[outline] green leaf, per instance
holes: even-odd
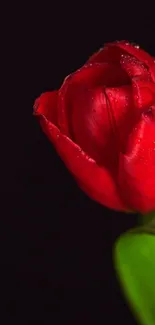
[[[128,300],[133,312],[140,324],[145,325],[155,325],[155,234],[153,234],[141,231],[139,232],[135,230],[122,235],[117,241],[115,245],[114,252],[114,258],[116,270],[124,292]]]

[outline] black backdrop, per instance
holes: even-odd
[[[2,162],[1,193],[2,203],[5,212],[1,219],[2,223],[1,232],[2,248],[1,265],[10,280],[10,269],[14,270],[22,293],[25,287],[29,288],[28,302],[30,302],[33,290],[44,290],[43,296],[48,306],[48,313],[53,307],[47,297],[47,291],[51,294],[55,288],[62,289],[56,293],[54,307],[58,308],[57,319],[58,323],[71,320],[71,324],[88,324],[92,320],[92,324],[110,324],[114,323],[125,324],[135,324],[134,319],[127,305],[116,278],[112,260],[112,248],[117,237],[123,232],[137,223],[137,216],[112,211],[91,200],[78,187],[51,144],[43,133],[32,113],[33,102],[42,92],[59,88],[65,76],[80,67],[92,53],[101,47],[106,42],[124,39],[137,43],[150,53],[155,56],[155,46],[154,35],[155,23],[150,11],[146,13],[146,8],[128,8],[129,2],[123,6],[113,8],[111,4],[79,6],[75,3],[71,5],[51,4],[48,8],[44,5],[10,8],[7,18],[8,23],[6,27],[7,35],[5,43],[8,73],[6,78],[7,94],[5,98],[6,110],[1,110],[5,116],[2,125],[4,143],[3,147],[4,151]],[[33,304],[27,303],[26,308],[32,312],[31,322],[42,317],[42,324],[48,323],[47,310],[45,311],[43,301],[39,302],[34,299]],[[17,309],[23,310],[22,301]],[[84,289],[92,289],[88,295]],[[74,302],[76,296],[79,302]],[[69,292],[69,288],[75,289]],[[61,316],[62,321],[58,321]]]

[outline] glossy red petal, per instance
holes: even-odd
[[[153,82],[155,82],[155,61],[153,57],[148,53],[139,47],[138,46],[134,46],[131,44],[127,42],[118,42],[120,43],[116,43],[118,47],[125,51],[129,54],[132,55],[137,58],[140,62],[145,64],[148,69]]]
[[[130,77],[131,78],[136,77],[140,77],[144,79],[149,80],[151,81],[151,77],[149,72],[145,64],[141,62],[134,57],[133,57],[130,56],[125,54],[121,56],[121,58],[120,62],[122,67]]]
[[[132,87],[130,86],[124,86],[120,87],[110,88],[105,89],[105,92],[108,98],[110,111],[111,113],[111,121],[113,125],[114,134],[115,142],[115,146],[117,149],[117,153],[123,150],[124,150],[128,136],[137,120],[137,114],[135,114],[135,109],[133,99]],[[112,134],[111,132],[111,136],[112,138]]]
[[[58,153],[70,171],[78,181],[79,184],[81,184],[81,187],[91,198],[108,207],[116,210],[120,210],[124,211],[128,210],[119,197],[118,190],[112,178],[106,169],[99,167],[96,162],[84,153],[79,146],[74,143],[71,139],[61,133],[59,129],[49,121],[47,120],[45,116],[41,115],[40,118],[40,122],[44,131],[50,140],[54,145]]]
[[[46,92],[42,94],[41,95],[39,98],[37,98],[34,104],[34,115],[42,115],[46,116],[47,119],[54,124],[57,125],[57,107],[58,95],[58,91],[53,91],[49,92]]]
[[[138,46],[134,46],[128,42],[123,41],[121,42],[115,42],[116,46],[120,48],[129,54],[135,57],[141,62],[143,62],[150,70],[150,74],[151,72],[152,67],[154,71],[154,66],[155,66],[153,57],[149,54],[139,47]],[[154,72],[152,76],[154,81],[155,81],[155,77]]]
[[[73,79],[71,80],[77,84],[79,84],[89,88],[95,87],[102,86],[104,85],[108,87],[111,86],[119,86],[125,83],[128,83],[129,81],[128,75],[122,70],[119,64],[99,63],[95,63],[93,64],[88,64],[84,66],[73,74],[72,75]]]
[[[127,151],[123,154],[120,155],[119,180],[121,189],[125,199],[127,203],[133,210],[138,211],[142,213],[146,213],[150,211],[155,210],[155,127],[154,122],[147,121],[143,117],[134,129],[129,139]]]
[[[109,44],[105,44],[105,46],[91,56],[87,62],[87,64],[102,63],[104,63],[105,62],[118,64],[120,62],[121,56],[121,55],[127,53],[120,48],[115,46],[109,46]],[[116,43],[112,43],[113,45]]]
[[[99,88],[92,90],[91,89],[79,88],[78,92],[74,96],[74,100],[72,104],[72,113],[71,118],[72,130],[73,138],[78,145],[90,156],[100,165],[105,165],[112,173],[116,167],[118,159],[117,158],[118,153],[113,154],[116,147],[116,133],[112,134],[113,129],[113,125],[111,123],[110,109],[107,102],[104,88]],[[113,147],[113,150],[109,149]]]
[[[137,78],[133,78],[132,82],[133,84],[133,90],[134,106],[138,108],[140,113],[143,111],[143,112],[155,103],[155,84],[148,81],[144,79]]]
[[[108,62],[119,62],[121,59],[121,55],[130,54],[128,55],[133,56],[139,60],[140,62],[145,64],[148,68],[152,79],[155,83],[155,63],[154,58],[149,55],[148,53],[141,49],[137,46],[133,45],[126,41],[119,41],[121,42],[116,42],[105,44],[105,46],[91,57],[88,61],[88,63],[94,63],[101,62],[99,63]]]
[[[63,133],[70,137],[72,137],[70,121],[70,117],[72,113],[72,104],[75,103],[75,96],[81,96],[79,90],[83,88],[87,91],[93,88],[94,89],[101,86],[119,86],[124,84],[128,84],[130,81],[128,76],[125,71],[122,70],[120,66],[112,64],[104,63],[106,64],[99,64],[87,65],[78,70],[74,73],[66,78],[59,92],[59,99],[58,108],[59,106],[58,115],[58,123],[59,127]],[[81,116],[82,119],[83,112]]]
[[[97,161],[98,164],[106,166],[114,175],[117,168],[118,158],[118,154],[125,146],[128,135],[131,131],[133,126],[137,120],[133,103],[132,88],[131,86],[121,86],[123,87],[107,88],[99,88],[92,90],[81,89],[74,98],[71,118],[73,130],[73,137],[78,144],[93,158]]]

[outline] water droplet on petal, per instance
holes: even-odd
[[[57,140],[60,136],[58,133],[56,137],[57,137]]]
[[[138,49],[141,47],[137,44],[133,42],[132,41],[131,45]]]

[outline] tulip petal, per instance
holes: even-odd
[[[128,145],[126,152],[120,154],[119,177],[119,182],[122,194],[124,193],[124,198],[128,205],[132,207],[133,210],[138,211],[144,213],[149,212],[155,209],[155,149],[155,126],[153,122],[142,117],[140,121],[133,130],[129,138]]]
[[[130,77],[131,78],[136,77],[140,77],[147,80],[151,80],[150,74],[146,66],[146,65],[138,60],[134,57],[129,56],[131,55],[125,55],[125,54],[121,56],[121,60],[120,62],[122,67]]]
[[[153,66],[154,66],[154,60],[152,56],[139,47],[138,46],[134,46],[128,42],[124,41],[120,41],[122,42],[118,42],[114,43],[114,47],[115,45],[117,46],[129,54],[133,56],[145,64],[146,64],[147,67],[150,68]]]
[[[54,124],[57,125],[57,107],[58,95],[58,91],[52,91],[50,92],[46,92],[40,95],[40,97],[35,100],[34,107],[34,115],[42,115],[46,116],[47,119]]]
[[[115,43],[110,43],[112,44],[107,43],[109,44],[105,44],[103,48],[102,48],[91,56],[87,62],[87,64],[102,63],[107,62],[111,64],[112,63],[118,64],[120,62],[121,56],[122,54],[126,54],[127,53],[120,48],[116,46],[115,47]]]
[[[133,85],[133,89],[134,105],[138,108],[140,113],[143,111],[143,112],[155,103],[155,84],[144,79],[138,78],[133,78],[132,81]]]
[[[148,53],[141,49],[137,46],[135,46],[126,41],[119,41],[121,42],[106,43],[104,47],[93,55],[92,55],[88,61],[88,63],[94,63],[101,62],[99,63],[108,62],[119,62],[121,59],[121,55],[123,55],[130,54],[128,55],[133,56],[136,58],[141,62],[145,64],[148,68],[152,79],[155,83],[155,63],[154,58],[149,55]]]
[[[111,110],[111,114],[113,118],[113,123],[115,126],[115,145],[117,148],[117,152],[124,150],[128,136],[131,132],[134,125],[137,120],[137,114],[135,114],[134,102],[133,101],[132,87],[130,86],[123,86],[121,87],[107,88],[106,87],[105,92],[108,98],[109,104],[109,106]]]
[[[80,89],[74,96],[72,107],[71,123],[73,128],[73,138],[87,154],[88,154],[100,165],[104,165],[113,175],[117,172],[118,162],[118,154],[125,146],[128,135],[131,131],[136,119],[133,102],[132,90],[131,86],[121,86],[123,87],[105,88],[99,88],[92,90]]]
[[[109,150],[109,148],[115,148],[115,134],[112,133],[113,129],[110,113],[110,109],[107,108],[107,102],[105,94],[104,89],[100,88],[96,90],[87,90],[83,89],[79,90],[79,96],[76,96],[75,101],[73,104],[72,119],[73,132],[75,141],[77,143],[82,147],[84,151],[92,157],[98,164],[103,165],[110,169],[111,169],[112,161],[114,162],[114,165],[116,165],[117,156],[116,154],[114,160],[113,150]]]
[[[144,51],[144,50],[137,46],[133,46],[133,45],[127,42],[122,42],[124,41],[115,44],[117,44],[120,48],[129,54],[135,57],[141,62],[145,64],[148,68],[149,69],[152,80],[155,82],[155,63],[153,57],[148,53]]]
[[[72,174],[73,174],[79,185],[91,198],[108,207],[116,210],[120,210],[124,211],[128,210],[121,200],[119,196],[117,188],[111,176],[108,171],[104,168],[99,167],[94,160],[89,157],[84,151],[69,138],[65,135],[61,133],[57,126],[52,123],[45,115],[45,111],[42,106],[42,110],[38,105],[38,110],[36,110],[34,114],[38,116],[43,130],[55,147],[58,153]],[[49,109],[53,109],[50,106]],[[42,105],[41,100],[40,105]]]
[[[129,84],[130,80],[126,72],[121,69],[121,66],[107,63],[103,63],[105,64],[100,64],[86,65],[69,76],[65,79],[63,84],[59,92],[58,113],[58,123],[59,127],[63,133],[70,137],[72,137],[70,122],[70,117],[72,113],[72,104],[75,103],[75,97],[80,96],[79,89],[85,89],[86,91],[91,89],[95,89],[102,86],[102,87],[106,86],[108,87],[113,86],[117,87],[125,84]],[[83,112],[81,116],[82,118]]]

